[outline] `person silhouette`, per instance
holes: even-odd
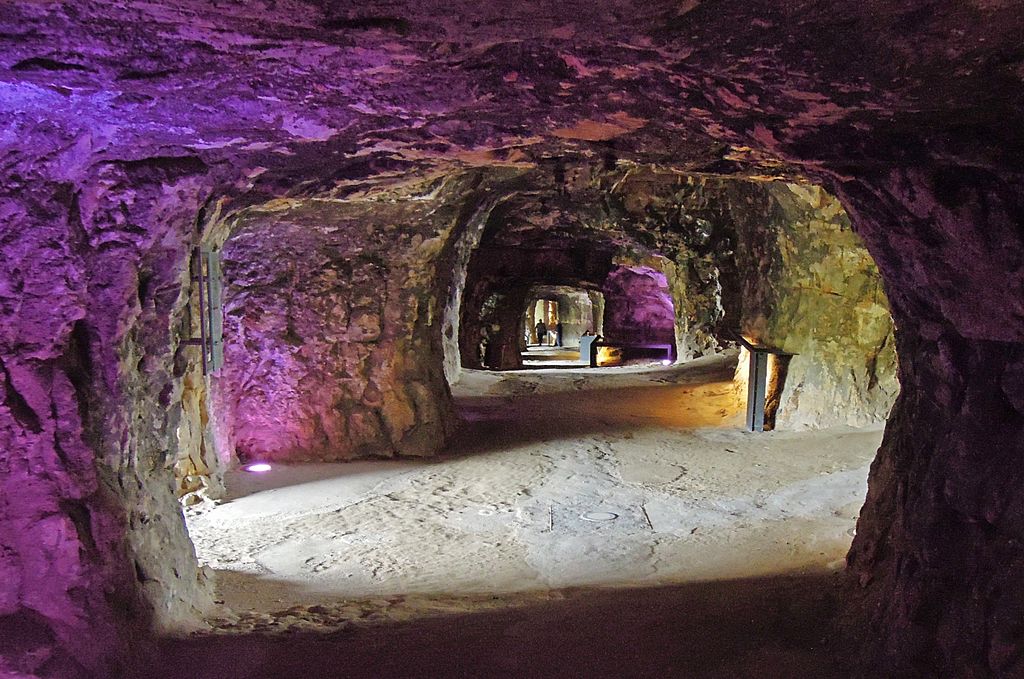
[[[535,327],[537,338],[537,343],[540,345],[547,345],[547,327],[543,320],[538,320]]]

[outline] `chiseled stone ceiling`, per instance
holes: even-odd
[[[75,185],[107,162],[131,161],[175,175],[203,175],[198,200],[235,196],[230,208],[285,195],[349,195],[373,184],[436,171],[452,164],[524,164],[573,155],[652,163],[690,171],[756,176],[806,176],[820,182],[846,201],[916,200],[918,214],[943,207],[913,196],[917,182],[950,184],[954,178],[931,169],[964,165],[973,173],[1022,171],[1024,136],[1017,121],[1024,106],[1019,29],[1024,8],[1004,0],[957,2],[684,1],[662,2],[223,2],[20,3],[6,5],[0,15],[0,85],[9,119],[4,160],[18,191],[32,192],[38,175]],[[950,311],[988,303],[1005,257],[980,271],[956,267],[943,291],[953,301],[935,315],[956,316],[960,332],[1020,340],[1023,328],[994,322],[981,332],[978,315]],[[883,271],[892,270],[883,247],[868,241]],[[914,284],[933,285],[940,282],[919,272]],[[917,267],[923,270],[950,253],[944,252]],[[904,176],[887,176],[898,165]]]
[[[960,2],[787,2],[761,1],[585,2],[208,2],[189,0],[173,3],[137,2],[20,3],[7,5],[0,16],[4,108],[18,114],[9,132],[39,151],[61,152],[69,172],[95,155],[111,160],[188,155],[251,179],[270,193],[331,189],[344,193],[346,183],[367,176],[403,172],[435,163],[527,163],[549,154],[594,153],[713,172],[771,175],[850,167],[887,160],[908,160],[925,153],[970,156],[978,164],[1016,159],[1020,141],[1003,124],[1021,105],[1020,5],[999,0]]]

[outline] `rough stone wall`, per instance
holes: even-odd
[[[571,183],[563,158],[670,165],[685,173],[813,179],[839,196],[883,273],[901,339],[903,388],[876,467],[851,562],[865,605],[849,612],[852,628],[870,630],[858,662],[864,676],[1019,676],[1019,509],[1022,502],[1018,349],[1024,342],[1023,222],[1024,94],[1020,40],[1024,6],[1003,0],[829,2],[758,0],[589,4],[396,1],[387,6],[395,21],[361,20],[357,8],[305,2],[82,2],[6,4],[0,14],[3,207],[0,213],[3,378],[0,541],[3,671],[67,677],[86,667],[103,677],[124,640],[139,637],[141,616],[123,614],[145,589],[179,592],[194,585],[173,494],[169,405],[177,402],[172,339],[159,338],[181,285],[168,271],[182,269],[202,191],[181,176],[213,167],[245,179],[265,199],[329,189],[344,193],[363,180],[432,172],[438,164],[541,164]],[[80,207],[118,172],[138,197],[101,214]],[[134,567],[130,543],[165,544],[170,559]]]
[[[487,345],[485,362],[489,368],[499,370],[515,369],[522,366],[522,352],[524,348],[522,322],[522,311],[526,306],[528,295],[528,287],[520,285],[492,295],[489,301],[487,312],[481,318],[487,333]]]
[[[887,279],[896,324],[902,389],[871,472],[868,495],[848,559],[852,600],[847,608],[847,635],[862,642],[855,663],[863,677],[874,676],[879,666],[896,679],[923,677],[1015,677],[1023,675],[1021,613],[1024,609],[1024,477],[1024,276],[1020,276],[1024,237],[1023,177],[1001,178],[985,170],[955,171],[939,168],[892,173],[870,182],[848,182],[840,193]],[[927,244],[909,251],[904,244],[913,237]]]
[[[739,195],[738,187],[746,183],[634,167],[613,187],[620,211],[616,223],[639,243],[661,256],[632,252],[620,253],[619,261],[655,268],[666,276],[675,308],[677,356],[684,360],[715,352],[734,339],[740,316],[740,276],[735,263],[736,238],[735,212],[747,211],[748,205]]]
[[[599,335],[604,335],[604,320],[605,302],[603,294],[593,291],[588,293],[592,310],[592,316],[594,320],[594,326],[588,329]]]
[[[675,314],[666,276],[658,271],[645,267],[621,267],[610,272],[604,284],[603,293],[605,300],[604,333],[608,341],[633,343],[662,343],[675,345]]]
[[[169,408],[181,386],[172,366],[177,338],[172,320],[180,308],[191,226],[205,190],[197,177],[205,169],[192,158],[156,158],[88,164],[88,156],[53,148],[50,156],[22,166],[32,171],[3,181],[0,239],[4,263],[0,359],[0,474],[4,483],[0,516],[0,675],[115,676],[128,648],[128,630],[177,627],[196,623],[196,609],[209,604],[171,483],[176,410]]]
[[[228,460],[221,460],[218,456],[218,449],[214,432],[215,424],[211,419],[212,412],[208,377],[203,374],[201,359],[195,359],[199,349],[187,350],[181,352],[190,354],[181,381],[180,404],[181,412],[176,431],[177,450],[173,468],[177,496],[186,505],[196,504],[208,498],[213,499],[222,497],[225,491],[224,478]],[[193,328],[192,337],[200,336],[198,329]]]
[[[214,381],[215,417],[225,453],[245,461],[260,459],[345,459],[369,455],[424,455],[436,452],[447,439],[453,425],[450,397],[443,372],[443,352],[440,328],[444,288],[438,284],[439,257],[459,215],[447,194],[434,200],[301,201],[249,211],[238,217],[223,251],[225,334],[225,366]]]
[[[842,424],[857,426],[885,420],[898,391],[895,345],[892,336],[892,321],[879,272],[839,202],[821,188],[775,182],[744,187],[751,199],[747,212],[737,213],[740,235],[737,260],[743,287],[743,312],[740,331],[749,338],[792,354],[778,408],[776,424],[779,428],[821,427]]]
[[[438,284],[441,289],[448,288],[442,313],[442,338],[445,377],[449,385],[454,385],[460,377],[462,367],[478,367],[479,362],[474,353],[469,360],[464,359],[461,348],[463,307],[467,288],[470,262],[474,252],[479,245],[493,213],[502,203],[515,195],[515,181],[522,170],[510,169],[500,169],[486,174],[495,182],[496,186],[490,187],[485,177],[481,177],[482,188],[478,188],[475,182],[471,182],[475,192],[466,194],[459,217],[438,264]],[[474,327],[468,334],[476,332],[479,337],[479,327]]]

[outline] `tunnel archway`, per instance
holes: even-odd
[[[529,291],[526,311],[523,317],[523,331],[528,345],[552,344],[562,347],[578,347],[580,339],[585,333],[600,333],[603,329],[605,295],[598,290],[571,286],[536,286]],[[543,343],[537,333],[536,325],[538,320],[545,320],[548,332],[555,333]],[[562,326],[560,335],[557,326],[560,322]],[[550,305],[545,315],[545,304]]]
[[[649,202],[651,187],[658,191],[674,194],[681,192],[692,192],[703,199],[712,202],[706,193],[712,193],[722,200],[736,199],[738,195],[744,205],[749,205],[747,198],[758,198],[762,201],[750,218],[764,224],[767,220],[775,231],[764,235],[762,240],[747,240],[740,237],[742,222],[733,215],[727,220],[717,221],[694,216],[692,222],[708,233],[706,237],[711,239],[714,229],[729,228],[735,229],[736,236],[728,241],[734,243],[739,254],[731,262],[726,258],[703,269],[699,265],[707,262],[689,263],[687,259],[695,254],[689,249],[675,253],[684,259],[671,259],[665,255],[642,248],[637,243],[650,233],[637,227],[627,248],[606,235],[604,241],[611,244],[602,252],[601,267],[594,270],[605,272],[604,278],[596,277],[585,283],[591,287],[600,287],[609,294],[643,303],[631,309],[629,304],[620,302],[622,307],[615,322],[619,327],[643,324],[645,319],[653,318],[655,322],[648,325],[654,332],[670,333],[663,337],[659,335],[643,339],[677,339],[675,333],[680,324],[680,315],[676,310],[672,298],[680,300],[691,309],[695,308],[693,289],[687,285],[695,271],[720,271],[731,265],[735,271],[756,272],[759,278],[752,281],[738,278],[731,281],[719,279],[704,288],[715,293],[707,298],[710,303],[708,317],[719,323],[723,322],[721,306],[722,289],[733,290],[742,284],[749,284],[750,289],[759,295],[758,300],[771,300],[770,304],[762,302],[760,306],[749,307],[741,318],[756,319],[760,326],[748,326],[762,332],[771,327],[776,312],[780,310],[792,315],[787,317],[790,321],[801,318],[813,309],[816,322],[821,321],[825,313],[847,314],[852,316],[836,316],[835,319],[843,318],[845,323],[863,323],[862,315],[866,312],[885,314],[884,300],[874,299],[875,289],[866,282],[848,289],[833,285],[820,285],[817,277],[819,271],[833,269],[832,262],[837,258],[846,263],[845,268],[839,267],[844,277],[855,274],[866,281],[877,280],[878,273],[870,268],[870,258],[864,252],[856,258],[850,250],[855,241],[851,240],[846,215],[840,212],[833,213],[834,222],[826,229],[822,217],[835,209],[834,200],[821,195],[814,190],[790,185],[741,185],[734,181],[721,181],[683,177],[670,173],[636,178],[636,183],[620,183],[624,191],[637,191],[625,194],[624,199]],[[303,291],[291,289],[295,281],[303,281],[305,285],[323,275],[336,282],[336,271],[341,267],[351,265],[352,252],[365,253],[369,250],[367,243],[349,240],[339,241],[334,235],[337,231],[337,221],[345,218],[349,210],[365,210],[365,203],[361,200],[350,206],[331,205],[332,215],[329,219],[318,204],[313,206],[292,205],[286,211],[279,208],[272,211],[262,207],[228,218],[234,230],[231,237],[225,241],[225,272],[229,294],[225,304],[230,319],[226,326],[226,340],[229,347],[228,356],[245,348],[245,342],[239,341],[247,337],[256,341],[252,346],[265,347],[261,353],[273,357],[279,352],[298,352],[301,348],[300,343],[294,342],[293,335],[310,337],[333,332],[342,333],[340,329],[336,330],[338,317],[334,311],[339,301],[346,299],[347,288],[333,288],[337,293],[321,294],[332,297],[333,304],[318,306],[303,300]],[[361,564],[371,562],[375,559],[390,561],[385,552],[376,552],[361,543],[343,547],[339,543],[329,548],[325,546],[333,544],[329,537],[321,533],[321,527],[329,527],[333,535],[350,535],[371,534],[382,544],[390,545],[392,551],[398,553],[417,552],[426,546],[416,543],[415,549],[403,541],[401,523],[397,520],[385,522],[390,528],[390,532],[373,527],[373,521],[359,524],[355,522],[358,517],[367,518],[363,510],[348,510],[348,505],[332,507],[329,515],[309,514],[318,517],[315,521],[304,522],[302,530],[297,536],[282,529],[278,521],[279,516],[262,509],[256,519],[261,529],[256,532],[251,525],[242,523],[237,513],[247,506],[247,496],[231,495],[234,508],[229,505],[225,511],[215,510],[190,515],[194,537],[200,547],[200,558],[206,563],[212,564],[224,573],[223,577],[240,589],[253,586],[248,579],[252,576],[243,570],[241,575],[231,568],[232,559],[240,560],[248,568],[252,568],[252,562],[260,563],[264,568],[285,570],[290,578],[300,573],[307,578],[328,577],[317,574],[344,573],[352,590],[339,586],[339,591],[350,591],[360,595],[372,593],[394,595],[402,594],[405,590],[390,590],[386,588],[401,586],[404,568],[414,572],[418,567],[414,559],[408,558],[382,572],[379,582],[365,572]],[[645,428],[628,419],[632,417],[656,417],[659,425],[668,424],[685,428],[701,424],[711,427],[719,427],[730,416],[735,386],[728,383],[732,375],[732,365],[728,363],[729,355],[711,356],[715,365],[712,373],[725,364],[727,376],[724,380],[713,381],[704,394],[707,407],[696,408],[697,413],[691,413],[693,403],[685,399],[673,400],[664,396],[652,397],[649,393],[651,385],[627,385],[622,392],[610,394],[614,408],[607,412],[592,408],[604,398],[602,394],[584,384],[587,380],[573,376],[572,389],[579,392],[578,397],[569,398],[563,393],[548,393],[542,384],[536,383],[528,386],[526,382],[495,383],[488,387],[507,400],[505,410],[510,413],[526,412],[528,427],[516,426],[509,422],[503,423],[508,436],[512,436],[510,443],[533,442],[531,437],[540,432],[548,432],[555,440],[563,441],[564,437],[577,435],[585,442],[594,434],[593,428],[609,427],[614,433],[623,430],[642,443],[650,433],[640,434]],[[471,258],[468,265],[469,271],[465,279],[468,290],[459,291],[463,299],[473,299],[475,295],[484,300],[483,307],[485,311],[497,292],[507,295],[514,293],[524,306],[527,300],[539,297],[556,297],[561,287],[552,288],[551,284],[528,284],[511,275],[516,271],[511,248],[500,250],[500,255],[489,254],[490,258],[481,260],[498,263],[493,267],[489,266],[485,268],[492,278],[482,277],[487,286],[481,285],[475,293],[472,288],[481,281],[473,276],[473,263]],[[487,495],[487,501],[482,508],[473,506],[465,507],[458,503],[466,499],[461,495],[465,489],[475,487],[473,483],[458,476],[444,484],[447,506],[457,506],[458,520],[447,529],[445,536],[436,536],[436,545],[425,552],[434,560],[422,568],[429,575],[444,559],[436,553],[438,545],[447,545],[456,541],[449,539],[464,530],[484,530],[478,522],[487,522],[483,519],[466,518],[462,516],[485,516],[481,511],[493,512],[485,515],[504,517],[510,506],[507,499]],[[478,392],[464,392],[455,395],[462,400],[455,403],[463,414],[464,420],[472,423],[468,433],[463,432],[463,439],[455,450],[456,456],[468,458],[463,466],[471,466],[472,457],[482,450],[493,458],[497,452],[489,449],[473,437],[483,432],[493,432],[494,414],[485,406],[481,406],[473,399],[483,399],[484,395]],[[435,259],[419,261],[419,268],[408,267],[397,272],[397,280],[415,280],[419,290],[429,291],[437,299],[450,299],[454,296],[451,289],[444,290],[443,284],[451,286],[456,276],[447,277],[452,265],[442,254]],[[404,376],[422,374],[418,371],[432,371],[432,375],[442,375],[443,353],[442,328],[446,327],[446,323],[436,322],[420,326],[427,336],[419,346],[434,349],[420,354],[399,355],[405,368]],[[614,505],[609,512],[623,518],[623,525],[629,516],[641,521],[644,512],[648,512],[648,530],[655,532],[678,531],[680,527],[666,518],[677,509],[677,500],[670,493],[650,505],[622,502],[622,506]],[[584,559],[580,563],[589,564],[578,573],[566,573],[555,570],[544,570],[550,566],[541,565],[538,570],[567,585],[582,586],[599,584],[619,574],[622,578],[636,577],[636,570],[631,570],[628,564],[619,564],[622,570],[596,568],[593,559]],[[457,202],[465,197],[457,192],[439,193],[434,200],[424,200],[422,190],[409,191],[405,199],[408,205],[390,195],[396,206],[392,209],[403,215],[407,209],[429,214],[458,212],[464,214],[472,211],[460,206],[457,210],[443,203],[448,200]],[[352,450],[341,445],[325,454],[316,444],[295,451],[286,447],[280,448],[269,455],[262,453],[260,459],[268,459],[284,467],[291,463],[302,460],[330,460],[351,455]],[[334,497],[354,499],[366,504],[367,512],[371,508],[386,512],[387,502],[395,502],[394,497],[404,497],[405,506],[412,507],[412,498],[405,498],[405,493],[392,486],[388,497],[365,497],[343,489],[341,483],[332,485],[331,478],[326,478],[318,486],[335,490]],[[869,376],[865,371],[864,377],[868,382],[858,383],[855,378],[846,388],[864,389],[865,395],[875,399],[884,399],[888,394],[877,385],[879,378],[892,380],[892,374],[885,375],[885,362],[880,362]],[[553,522],[557,514],[561,529],[575,520],[578,524],[579,516],[589,513],[581,509],[577,511],[563,501],[548,498],[549,505],[544,509],[530,505],[530,511],[547,510]],[[447,564],[449,583],[461,583],[468,587],[483,587],[481,577],[471,573],[475,579],[458,579],[466,577],[464,571],[471,568],[481,556],[476,555]],[[783,332],[778,335],[781,342],[811,342],[819,339],[816,325],[793,325],[791,321],[782,327]],[[544,408],[546,413],[549,409],[555,408],[569,414],[568,421],[575,422],[577,410],[583,408],[578,419],[583,425],[571,424],[565,432],[558,429],[563,426],[555,417],[542,426],[530,419],[531,409]],[[294,230],[293,235],[286,239],[292,251],[285,256],[280,253],[274,262],[268,263],[268,251],[259,246],[267,244],[267,234],[274,234],[279,237]],[[321,497],[313,487],[306,492],[302,491],[300,485],[292,489],[274,486],[272,482],[260,492],[278,493],[278,497],[302,497],[301,502],[309,502],[311,497]],[[517,578],[507,573],[509,563],[490,563],[495,573],[504,573],[491,584],[499,594],[505,592],[499,588],[516,586]],[[417,536],[434,535],[426,529],[436,524],[439,518],[424,511],[410,509],[411,515],[415,515],[420,523],[418,532],[406,530],[404,534]],[[793,398],[792,389],[786,403],[797,412],[814,412],[811,407],[818,405],[835,410],[832,402],[820,403],[811,398]],[[523,321],[522,314],[523,307],[512,304],[508,313],[510,326],[516,335],[516,349],[522,338]],[[546,251],[543,255],[544,261],[571,261],[564,252],[574,252],[572,238],[560,242],[561,248],[552,253]],[[681,222],[685,222],[685,206],[692,196],[662,208],[664,214],[682,214],[676,218]],[[667,226],[648,209],[644,211],[645,218],[669,232],[661,236],[667,240],[673,237],[672,229],[676,228],[669,222]],[[640,463],[626,456],[624,467],[641,469],[663,465],[663,460],[647,460]],[[540,257],[538,249],[520,251],[521,261],[526,266],[533,266]],[[804,351],[805,366],[818,368],[823,360],[822,356],[812,351]],[[609,533],[603,541],[606,545],[627,544],[635,546],[628,537]],[[391,454],[395,449],[387,442],[381,442],[383,448],[358,450],[354,451],[356,455],[379,453]],[[448,230],[439,232],[450,241],[458,241],[463,235],[457,228],[443,227]],[[522,471],[516,466],[523,463],[502,460],[498,466],[503,469],[508,465],[512,479]],[[478,252],[488,255],[487,247],[496,249],[494,243],[500,244],[501,233],[495,235],[493,240],[481,239],[484,244]],[[300,407],[308,402],[317,404],[317,393],[311,393],[294,399],[296,407]],[[388,309],[387,305],[377,313],[382,318],[390,317],[400,321],[404,318],[396,310]],[[398,254],[394,246],[396,239],[388,239],[380,247],[387,247],[393,263],[398,261]],[[864,362],[873,344],[869,343],[853,354],[855,360]],[[778,270],[766,277],[763,261],[775,261],[779,259]],[[243,540],[224,538],[225,533],[259,538],[254,542],[245,545]],[[859,482],[863,482],[864,470],[843,468],[844,479],[853,480],[853,472],[861,471]],[[299,331],[294,321],[288,322],[296,313],[308,314],[302,321],[303,331]],[[843,521],[850,521],[848,503],[844,501],[843,505],[834,507],[835,511],[842,511]],[[577,280],[578,270],[567,267],[560,269],[568,279]],[[571,465],[569,458],[575,458],[576,464],[593,456],[589,454],[571,456],[560,463]],[[328,380],[332,379],[333,365],[321,362],[317,364],[324,370]],[[378,216],[380,220],[393,223],[399,221],[385,210]],[[666,375],[665,380],[670,383],[674,380],[681,380],[685,383],[688,378],[683,378],[685,371],[676,375]],[[822,301],[837,296],[843,297],[842,303],[829,305]],[[231,252],[233,238],[238,238],[242,252]],[[436,498],[428,498],[422,502],[424,509],[436,505]],[[571,193],[566,199],[566,204],[584,203]],[[757,287],[762,278],[771,281],[769,289],[765,290]],[[237,319],[232,318],[232,310],[242,309],[242,301],[248,313],[239,313]],[[510,221],[510,211],[505,211],[501,224],[506,228]],[[240,269],[244,286],[231,282]],[[338,358],[335,352],[324,352],[319,355],[329,360]],[[234,555],[225,552],[225,545],[236,545],[238,550]],[[848,538],[843,527],[838,539],[844,547]],[[308,551],[312,546],[329,553],[318,556]],[[667,483],[672,481],[652,475],[652,483]],[[433,229],[446,222],[439,220],[423,227]],[[246,408],[259,412],[259,401],[249,404]],[[828,383],[828,388],[838,394],[841,385]],[[429,479],[423,479],[417,483],[422,487],[432,487]],[[615,228],[626,232],[623,226],[624,218],[616,221]],[[509,490],[508,495],[515,497],[522,490],[517,487]],[[248,272],[257,273],[260,278],[256,281],[248,280]],[[228,516],[228,523],[217,524],[217,516]],[[297,305],[292,307],[273,300],[296,301]],[[259,295],[270,295],[272,303],[261,302]],[[652,298],[659,313],[649,314]],[[296,473],[286,468],[284,478],[300,478],[291,476]],[[660,415],[647,415],[663,409],[673,413]],[[312,564],[315,572],[305,573],[307,561]],[[400,328],[396,335],[408,338],[407,331]],[[374,337],[384,337],[387,333],[383,327]],[[374,285],[378,288],[393,285],[376,281]],[[837,322],[835,331],[846,332],[842,325]],[[699,458],[702,468],[710,463],[707,459]],[[256,484],[238,481],[237,473],[234,480],[243,486]],[[722,530],[734,530],[727,522],[722,525]],[[263,543],[268,540],[280,543],[269,547]],[[629,408],[614,400],[619,399],[629,402]],[[800,210],[794,210],[787,200],[800,206]],[[613,493],[627,496],[621,489],[613,489]],[[501,314],[495,303],[490,309],[497,314]],[[435,438],[433,442],[438,449],[443,443]],[[248,459],[244,450],[236,458]],[[376,268],[380,266],[379,260],[370,259]],[[303,379],[307,374],[304,368],[298,372]],[[812,424],[819,426],[830,424],[830,422],[816,422]],[[786,252],[789,260],[782,259],[780,252]],[[441,247],[434,252],[445,253],[447,248]],[[873,402],[877,409],[885,407],[885,403],[879,404]],[[346,278],[352,278],[354,272],[346,271]],[[492,489],[499,489],[504,487],[495,482]],[[529,232],[533,236],[538,236],[538,230],[534,229]],[[589,473],[595,479],[599,476],[592,469]],[[682,275],[681,262],[688,264]],[[694,336],[692,326],[682,325],[691,330],[690,338]],[[834,547],[835,540],[833,535],[828,543]],[[462,328],[470,326],[463,317]],[[307,479],[303,482],[310,486],[317,486]],[[309,239],[310,246],[303,245],[303,239]],[[245,361],[237,358],[238,365],[245,365]],[[278,360],[275,366],[288,365]],[[343,405],[339,410],[345,417],[345,409]],[[345,337],[344,342],[354,342],[351,338]],[[308,266],[308,269],[296,269],[301,265]],[[720,204],[715,203],[717,211],[722,209]],[[735,444],[718,442],[727,447]],[[805,255],[810,258],[805,261],[799,258]],[[408,364],[414,360],[419,362],[414,366]],[[290,371],[286,369],[282,373],[287,377]],[[212,415],[215,421],[218,415],[215,410]],[[418,581],[414,586],[427,586]],[[532,181],[548,181],[543,177]],[[258,281],[274,281],[272,285]],[[869,386],[872,376],[876,383]],[[215,388],[223,388],[222,384],[215,384]],[[689,526],[686,530],[691,530],[699,526]],[[401,222],[410,224],[408,217]],[[429,333],[434,333],[433,344]],[[837,336],[828,340],[835,343]],[[540,231],[546,239],[549,234]],[[396,307],[408,308],[402,303]],[[377,474],[378,470],[374,469],[370,474]],[[690,507],[686,510],[692,513],[694,508]],[[389,474],[383,474],[385,479],[390,478]],[[738,314],[742,309],[732,309]],[[819,287],[812,289],[812,282]],[[361,333],[359,339],[367,339]],[[584,263],[592,260],[582,258]],[[713,331],[705,329],[710,336]],[[838,370],[846,372],[845,366]],[[343,475],[340,471],[331,474]],[[308,210],[313,211],[310,219]],[[851,487],[858,487],[856,481]],[[598,440],[597,450],[601,451]],[[839,413],[843,418],[847,413]],[[756,483],[764,483],[762,478]],[[574,544],[582,544],[578,539]],[[714,409],[713,413],[704,411]],[[499,508],[493,510],[492,504]],[[516,237],[522,237],[520,231]],[[713,443],[708,449],[714,449]],[[603,421],[612,425],[601,424]],[[700,365],[711,365],[706,362]],[[677,422],[673,417],[680,418]],[[632,438],[622,438],[626,441]],[[541,475],[537,478],[547,478]],[[357,330],[361,330],[357,323]],[[743,572],[736,570],[730,572]]]
[[[1022,9],[1012,3],[937,3],[930,13],[911,3],[771,5],[728,1],[581,13],[563,3],[541,14],[526,6],[501,15],[487,5],[468,23],[437,8],[398,3],[393,17],[344,17],[312,5],[263,7],[197,19],[194,8],[98,6],[79,13],[48,5],[18,5],[4,19],[4,106],[15,131],[5,138],[3,237],[3,408],[5,495],[2,571],[10,586],[2,600],[4,661],[20,673],[104,673],[139,628],[190,616],[201,589],[173,497],[172,471],[181,334],[174,324],[187,274],[183,264],[211,210],[316,195],[326,202],[355,194],[407,172],[430,174],[440,165],[556,166],[565,154],[614,162],[662,163],[700,174],[813,178],[840,198],[883,273],[894,313],[903,392],[892,415],[850,559],[848,628],[869,638],[853,651],[866,674],[879,666],[895,676],[1019,672],[1020,444],[1024,282],[1021,275],[1022,102],[1017,54]],[[705,350],[707,335],[686,336],[684,352]],[[560,182],[574,184],[586,174],[561,164]],[[451,221],[468,225],[479,217],[470,209]],[[436,40],[441,23],[460,40]]]
[[[672,347],[668,351],[659,353],[666,360],[674,360],[676,343],[674,304],[666,275],[658,270],[643,266],[620,266],[611,272],[605,282],[603,291],[606,302],[603,339],[606,343],[622,345],[626,353],[632,351],[634,355],[652,349],[657,353],[661,345]]]
[[[259,208],[222,219],[223,226],[213,227],[211,232],[231,232],[224,243],[225,273],[227,280],[228,294],[224,304],[229,320],[226,335],[229,357],[235,349],[243,349],[245,333],[256,331],[255,337],[266,343],[265,354],[273,356],[282,351],[296,350],[300,345],[293,337],[330,331],[336,318],[332,310],[336,305],[318,307],[304,302],[290,307],[295,293],[288,290],[298,282],[307,285],[317,280],[316,276],[327,273],[332,281],[336,281],[333,271],[344,270],[346,279],[352,278],[350,245],[326,240],[336,229],[335,221],[338,217],[326,218],[322,208],[315,207],[310,220],[301,204],[287,211],[276,209],[267,212]],[[627,250],[609,239],[607,248],[600,249],[599,270],[607,271],[603,280],[596,277],[587,284],[593,286],[601,285],[604,290],[609,291],[608,281],[621,290],[634,289],[634,284],[624,285],[622,279],[649,284],[639,286],[662,302],[666,300],[670,277],[678,270],[677,264],[663,255],[640,249],[635,237]],[[343,444],[327,453],[313,445],[306,444],[297,450],[284,448],[275,453],[257,452],[259,459],[279,460],[286,462],[305,459],[330,459],[335,455],[350,455]],[[421,346],[434,347],[433,351],[416,357],[422,361],[415,370],[433,370],[437,376],[441,353],[432,342],[441,339],[435,334],[437,326],[421,326],[425,333]],[[293,235],[285,240],[290,243],[291,253],[286,257],[279,256],[274,259],[275,268],[267,264],[273,243],[266,240],[268,234],[276,234],[279,238],[289,229],[296,229]],[[763,246],[760,242],[744,244],[745,256],[759,262],[763,256],[771,256],[775,236],[770,237]],[[503,286],[507,283],[511,249],[505,249],[498,255],[493,255],[492,261],[502,262],[495,277]],[[423,285],[440,297],[443,285],[451,280],[439,275],[436,279],[427,279]],[[791,194],[809,206],[814,204],[806,199],[806,189],[783,187],[783,195]],[[298,333],[294,321],[294,313],[310,313],[305,324],[306,332]],[[687,185],[691,179],[667,175],[661,179],[676,188]],[[527,299],[536,286],[521,284],[511,290],[522,299]],[[423,268],[440,272],[447,270],[444,258],[422,264]],[[437,203],[410,202],[414,209],[430,213],[438,209]],[[755,185],[755,193],[769,201],[765,205],[778,205],[777,198]],[[380,261],[361,256],[366,250],[366,244],[353,244],[362,259],[377,267]],[[325,249],[338,259],[328,265],[316,257]],[[233,459],[249,460],[256,458],[246,451],[231,453],[228,462]],[[528,264],[537,262],[538,250],[527,251],[522,261]],[[250,270],[261,279],[238,286],[240,270],[244,282]],[[238,313],[239,326],[233,326],[232,311],[242,308],[243,301],[246,310],[256,313]],[[301,407],[304,402],[314,402],[311,392],[294,400],[294,405]],[[565,260],[564,247],[561,252],[543,254],[554,261]],[[668,318],[678,323],[679,313],[662,314],[656,317],[662,322]],[[701,181],[696,184],[712,192],[721,192],[721,186],[710,186],[707,182]],[[345,210],[360,210],[365,208],[359,202],[352,208],[335,208],[344,220]],[[391,451],[388,441],[380,441],[384,448],[367,448],[366,452]],[[716,286],[727,289],[736,287],[738,282],[718,281]],[[680,285],[677,277],[673,295],[686,302],[688,297],[679,294]],[[235,354],[237,367],[248,365],[242,354]],[[243,252],[232,252],[232,239],[238,239]],[[307,271],[296,275],[296,268],[300,262],[310,267]],[[779,217],[780,223],[786,223],[793,216],[783,211]],[[458,229],[454,229],[446,233],[446,238],[459,239]],[[217,418],[222,416],[214,410],[212,416],[215,427],[224,423]],[[256,402],[250,402],[247,408],[258,413],[261,407]],[[578,273],[565,266],[564,270],[573,281]],[[467,281],[470,288],[474,282],[471,263]],[[270,295],[270,303],[259,302],[259,294]],[[378,217],[383,220],[398,221],[391,215],[384,213]],[[701,228],[711,228],[712,221],[698,222]],[[409,192],[411,197],[421,196],[420,189]],[[280,307],[275,300],[286,299],[290,302]],[[837,290],[830,289],[820,294],[832,296]],[[719,310],[711,312],[711,316],[720,321]],[[844,225],[838,222],[836,227],[842,236]],[[382,318],[388,314],[387,308],[377,312]],[[303,220],[308,224],[316,224],[311,233],[308,225],[302,226]],[[844,252],[843,257],[849,257],[849,253],[838,247],[835,252]],[[484,289],[492,296],[495,291],[494,287]],[[856,294],[862,294],[867,288],[856,288]],[[641,184],[646,185],[654,179],[647,177]],[[408,268],[398,274],[402,277],[409,274]],[[662,332],[673,331],[663,323]],[[633,318],[628,309],[623,315],[629,319]],[[514,323],[518,312],[510,314]],[[374,334],[374,339],[385,333],[380,328],[380,334]],[[393,250],[393,242],[387,242],[387,247]],[[834,209],[825,201],[826,210]],[[282,365],[279,359],[275,364],[279,369]],[[810,268],[821,266],[815,261]],[[358,324],[354,327],[361,333],[362,329]],[[506,295],[509,288],[500,288]],[[303,244],[303,239],[308,239],[308,246]],[[801,295],[807,295],[807,290],[801,290]],[[568,248],[567,252],[581,252]],[[324,235],[315,235],[318,229]],[[272,282],[271,286],[259,281]],[[735,240],[737,247],[743,242]],[[352,342],[352,338],[346,338],[345,342]],[[285,369],[284,375],[288,377],[289,371]],[[584,257],[583,262],[593,261]],[[755,281],[752,289],[758,289]],[[418,328],[415,324],[406,328]],[[801,227],[809,226],[810,220]],[[570,238],[563,243],[572,243]],[[330,364],[323,367],[331,370]],[[723,298],[720,293],[716,301]],[[219,440],[230,440],[225,436]],[[402,222],[409,223],[408,217]],[[216,377],[215,382],[224,378]],[[358,338],[366,338],[364,333]],[[378,288],[385,284],[377,283]],[[407,208],[399,207],[399,211]]]
[[[882,347],[885,348],[885,343],[883,343]],[[857,551],[853,552],[856,553],[856,552]],[[855,549],[856,551],[856,546]]]

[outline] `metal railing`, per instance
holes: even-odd
[[[188,339],[183,343],[200,347],[202,371],[204,375],[216,373],[223,364],[223,319],[221,302],[222,292],[222,281],[219,252],[214,250],[204,250],[198,247],[193,250],[191,261],[191,280],[198,286],[197,294],[199,310],[199,326],[200,336]]]

